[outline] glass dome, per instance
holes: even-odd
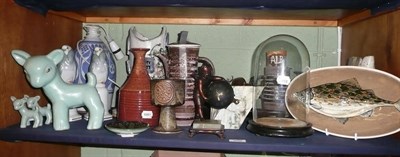
[[[252,57],[251,84],[262,89],[261,95],[255,97],[256,103],[253,107],[253,120],[262,117],[290,117],[285,105],[285,94],[287,87],[291,80],[303,72],[303,70],[310,66],[310,59],[308,50],[300,40],[293,36],[281,34],[283,35],[277,35],[270,38],[261,43],[256,49]]]

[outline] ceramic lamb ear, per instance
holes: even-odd
[[[61,62],[64,57],[64,52],[60,49],[56,49],[54,50],[47,55],[47,58],[51,59],[56,65]]]
[[[13,96],[10,96],[10,99],[13,101],[15,101],[17,98]]]
[[[11,52],[14,59],[19,65],[23,66],[26,61],[30,56],[27,52],[20,50],[14,50]]]

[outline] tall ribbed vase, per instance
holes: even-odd
[[[157,126],[159,117],[159,108],[151,104],[150,78],[147,71],[145,60],[145,54],[150,49],[144,48],[133,48],[129,50],[134,56],[134,63],[133,68],[128,78],[120,90],[119,95],[118,116],[118,120],[123,121],[138,121],[147,123],[151,126]]]

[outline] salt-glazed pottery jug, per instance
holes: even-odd
[[[108,76],[105,85],[108,92],[108,100],[107,104],[109,107],[112,103],[112,98],[114,93],[116,77],[116,67],[114,59],[111,52],[113,52],[109,48],[101,38],[101,31],[103,30],[105,34],[105,38],[108,36],[102,27],[97,25],[87,25],[82,27],[85,30],[86,34],[83,39],[77,42],[77,50],[75,56],[77,63],[77,74],[75,79],[75,83],[81,84],[86,82],[86,74],[89,70],[90,62],[91,64],[92,57],[95,52],[95,48],[98,47],[102,49],[105,55],[108,66]],[[115,47],[112,46],[113,40],[109,43],[111,48]]]
[[[190,126],[194,120],[195,116],[195,105],[193,101],[193,94],[195,86],[195,77],[197,74],[198,64],[199,60],[203,62],[207,62],[208,64],[213,66],[213,63],[207,58],[203,57],[199,57],[199,53],[200,45],[196,43],[187,42],[185,38],[182,42],[172,43],[167,46],[168,53],[166,55],[160,54],[156,55],[162,60],[164,66],[167,73],[166,75],[168,79],[181,79],[185,80],[185,99],[186,99],[184,104],[176,107],[176,120],[178,126]]]
[[[158,125],[159,115],[159,108],[151,104],[150,78],[147,71],[145,61],[145,54],[150,50],[146,48],[134,48],[129,50],[134,56],[134,64],[133,68],[126,81],[121,88],[119,92],[118,117],[117,115],[119,121],[136,121],[148,123],[150,127]]]
[[[166,27],[162,27],[160,33],[156,37],[150,38],[145,36],[139,32],[136,28],[137,27],[131,27],[129,31],[128,40],[127,44],[129,49],[134,48],[147,48],[149,49],[146,53],[145,57],[147,70],[150,77],[150,79],[161,79],[165,78],[165,73],[163,65],[160,60],[160,59],[155,56],[155,54],[159,53],[164,54],[166,53],[166,46],[168,43],[168,35]],[[128,53],[127,70],[129,74],[131,70],[134,63],[134,58],[133,54],[128,52]]]

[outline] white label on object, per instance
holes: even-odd
[[[278,76],[277,79],[277,83],[283,85],[288,85],[289,84],[291,80],[289,76],[285,76],[281,75],[282,76]]]
[[[246,143],[246,139],[229,139],[229,142],[242,143]]]
[[[141,115],[143,119],[151,119],[153,116],[153,112],[151,111],[143,111]]]

